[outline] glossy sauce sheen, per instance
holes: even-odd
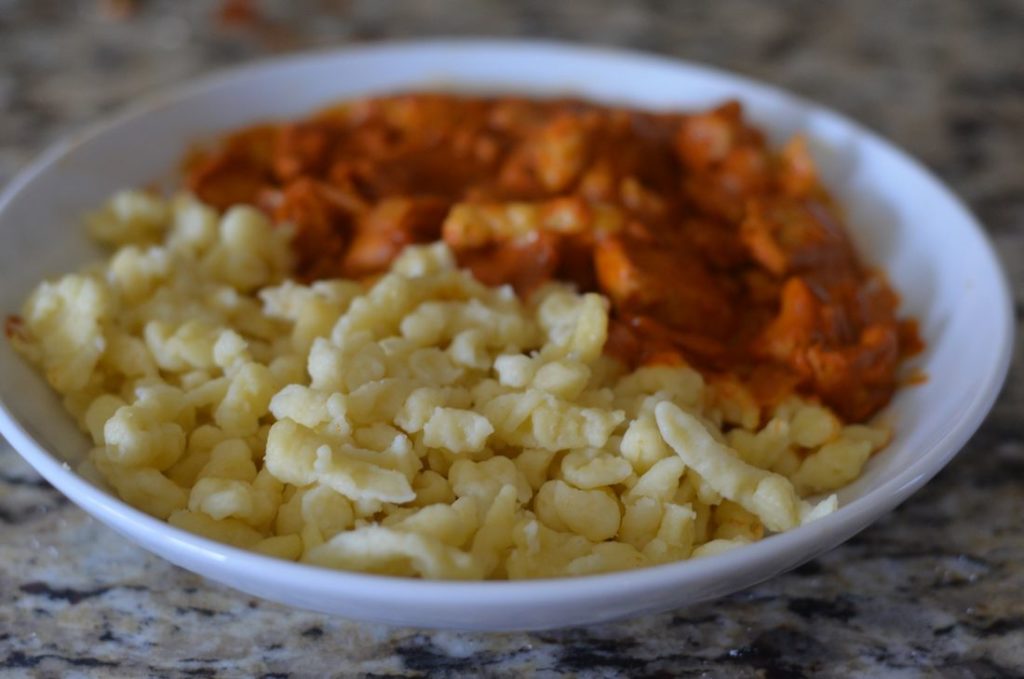
[[[848,241],[840,212],[820,181],[803,139],[796,137],[780,150],[769,149],[762,134],[744,121],[741,107],[735,101],[702,113],[650,113],[569,100],[463,97],[440,94],[413,94],[351,101],[297,122],[256,126],[228,136],[217,148],[196,153],[186,162],[187,186],[205,201],[221,208],[237,203],[253,203],[296,228],[297,275],[305,279],[371,276],[382,271],[406,244],[444,239],[479,279],[490,284],[510,283],[523,295],[552,279],[572,281],[582,290],[600,291],[612,301],[612,322],[605,351],[633,365],[688,362],[715,380],[740,380],[765,407],[794,392],[818,396],[848,421],[864,421],[888,402],[896,386],[899,361],[922,348],[914,322],[897,317],[898,298],[882,276],[861,264]]]

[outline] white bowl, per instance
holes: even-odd
[[[122,116],[55,146],[9,185],[0,200],[0,312],[16,312],[28,292],[43,278],[70,270],[96,255],[79,226],[80,215],[116,189],[170,177],[190,141],[265,118],[299,116],[333,100],[365,94],[438,87],[578,96],[651,108],[698,108],[739,97],[753,118],[779,140],[798,130],[809,134],[825,178],[848,211],[853,239],[868,261],[885,269],[903,297],[905,311],[919,319],[928,348],[914,363],[929,375],[925,384],[901,390],[882,416],[896,428],[893,443],[870,462],[863,476],[840,493],[841,509],[823,520],[719,556],[622,573],[546,581],[465,583],[437,582],[339,572],[262,557],[196,537],[143,514],[77,476],[70,467],[89,446],[41,378],[0,340],[0,431],[45,478],[85,510],[134,542],[178,565],[251,594],[292,605],[350,617],[406,625],[494,630],[533,629],[598,622],[718,597],[779,574],[843,542],[901,502],[939,471],[965,443],[990,409],[1008,369],[1012,341],[1011,302],[1007,284],[984,232],[961,203],[919,164],[868,131],[838,115],[770,87],[695,65],[631,53],[546,43],[487,40],[384,44],[276,60],[221,74],[149,99]]]

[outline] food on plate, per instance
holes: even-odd
[[[90,219],[93,235],[118,247],[109,261],[40,285],[9,330],[15,346],[41,370],[95,444],[81,470],[141,510],[201,535],[275,556],[346,569],[433,578],[530,578],[604,572],[716,553],[804,523],[834,509],[835,495],[811,503],[802,496],[832,490],[857,476],[864,461],[888,439],[885,429],[843,424],[827,408],[793,397],[775,406],[764,426],[739,385],[710,385],[690,366],[648,365],[632,371],[603,352],[609,327],[608,300],[558,282],[547,283],[524,302],[508,287],[489,287],[458,267],[446,243],[407,248],[372,284],[340,279],[302,284],[289,279],[288,235],[253,207],[233,206],[223,214],[184,195],[169,202],[143,192],[122,192]]]
[[[185,165],[187,192],[170,199],[145,190],[121,190],[85,221],[93,237],[113,250],[108,260],[41,284],[4,328],[15,348],[40,369],[93,444],[79,471],[141,510],[196,534],[268,555],[347,570],[438,579],[514,579],[571,576],[635,568],[719,553],[820,518],[837,508],[834,491],[857,478],[868,459],[889,441],[888,429],[865,422],[892,397],[901,360],[921,347],[913,322],[897,317],[897,297],[881,275],[859,263],[802,139],[774,153],[734,104],[697,114],[644,113],[567,100],[406,95],[349,102],[298,122],[254,126],[193,154]]]
[[[689,364],[709,375],[729,375],[750,386],[759,405],[769,409],[794,393],[817,397],[851,423],[865,421],[887,403],[897,385],[900,360],[921,348],[914,323],[896,316],[898,298],[881,275],[860,263],[846,236],[840,211],[821,183],[804,139],[796,137],[776,152],[734,102],[699,113],[649,113],[572,100],[469,97],[427,93],[370,98],[344,103],[302,120],[248,127],[193,155],[187,163],[187,184],[200,198],[222,209],[238,203],[257,204],[278,221],[295,224],[296,271],[304,280],[380,274],[407,244],[445,240],[460,263],[487,284],[511,283],[523,295],[551,280],[572,281],[581,292],[600,292],[611,301],[610,339],[605,350],[631,365]]]

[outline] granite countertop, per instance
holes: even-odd
[[[485,634],[422,631],[359,623],[285,608],[236,593],[156,559],[89,518],[38,477],[8,446],[0,445],[0,667],[15,674],[97,676],[536,675],[770,677],[807,676],[1017,676],[1024,671],[1024,378],[1019,340],[1010,379],[990,418],[957,459],[921,492],[854,540],[794,572],[728,598],[674,612],[600,626],[539,633]],[[130,3],[122,1],[0,0],[0,183],[54,139],[143,94],[221,66],[289,51],[394,37],[462,34],[551,37],[640,48],[717,65],[778,84],[848,113],[914,153],[959,191],[987,225],[1018,291],[1024,283],[1024,8],[1019,0],[978,2],[864,1],[855,3],[783,2],[598,2],[387,0],[264,3],[255,18],[236,10],[218,18],[219,3],[197,0]]]

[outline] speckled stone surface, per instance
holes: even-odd
[[[920,493],[853,541],[792,573],[718,602],[610,625],[532,634],[471,634],[389,628],[296,611],[237,594],[148,555],[75,509],[0,442],[0,674],[51,676],[485,676],[514,675],[775,677],[802,676],[1022,676],[1024,667],[1024,370],[1019,340],[1017,357],[1006,388],[990,418],[960,456]],[[46,144],[128,101],[209,69],[294,50],[393,37],[464,34],[549,37],[641,48],[721,66],[783,86],[845,112],[904,146],[954,186],[984,221],[1004,257],[1017,291],[1024,289],[1024,15],[1021,0],[983,2],[878,0],[851,2],[602,2],[395,1],[263,3],[262,20],[235,25],[216,21],[217,1],[144,2],[120,18],[122,2],[51,0],[0,1],[0,182],[4,182]]]

